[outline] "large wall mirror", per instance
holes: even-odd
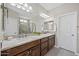
[[[28,34],[34,32],[36,32],[36,24],[34,23],[32,23],[34,22],[28,19],[20,18],[19,23],[19,34]]]
[[[56,23],[55,25],[54,21],[46,21],[48,22],[44,22],[44,31],[49,32],[56,32]]]
[[[19,34],[25,34],[29,33],[29,20],[27,19],[20,18],[19,23]]]

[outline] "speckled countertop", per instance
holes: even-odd
[[[32,42],[32,41],[40,39],[46,37],[53,35],[55,34],[53,33],[54,34],[48,33],[47,34],[43,34],[35,36],[28,36],[24,38],[17,38],[9,40],[5,40],[2,42],[2,46],[1,51],[9,49],[23,44],[25,43]]]

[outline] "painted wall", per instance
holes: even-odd
[[[61,14],[64,14],[69,12],[78,11],[79,9],[79,4],[77,3],[67,3],[63,4],[60,6],[56,8],[55,8],[48,12],[49,15],[52,16],[57,16]]]
[[[20,25],[18,24],[19,22],[18,23],[19,19],[18,14],[13,11],[9,9],[8,12],[8,19],[6,15],[5,16],[5,32],[7,35],[11,35],[18,34],[19,30],[18,32],[19,29],[18,26]]]
[[[79,54],[79,11],[77,14],[77,20],[78,18],[77,23],[77,51]]]
[[[2,9],[0,5],[0,42],[3,38],[3,34],[2,23]]]
[[[0,6],[0,35],[2,31],[2,10]]]

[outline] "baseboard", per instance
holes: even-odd
[[[79,53],[75,52],[73,53],[78,56],[79,56]],[[54,47],[58,48],[60,47],[56,45]]]
[[[56,45],[54,47],[58,48],[60,47]]]
[[[79,56],[79,53],[75,52],[75,55]]]

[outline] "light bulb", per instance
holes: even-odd
[[[26,10],[24,9],[26,8],[22,7],[23,10]]]
[[[28,13],[30,10],[27,10]]]
[[[30,5],[29,9],[32,10],[32,7]]]
[[[25,23],[28,23],[26,22],[28,21],[24,20]]]
[[[29,6],[25,3],[24,6],[27,7]]]
[[[24,3],[18,3],[22,5]]]
[[[15,3],[11,3],[12,6],[16,6],[16,4]]]
[[[21,8],[21,6],[19,5],[17,5],[17,8]]]

